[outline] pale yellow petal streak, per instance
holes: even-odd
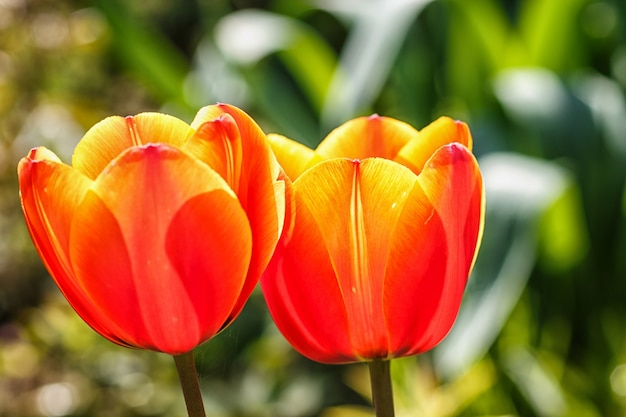
[[[233,149],[230,138],[229,139],[225,134],[222,139],[225,155],[226,165],[226,179],[229,184],[233,184],[233,189],[238,189],[239,184],[239,180],[238,169],[236,169],[236,164]]]
[[[137,131],[136,124],[133,116],[127,116],[125,119],[129,133],[130,136],[132,141],[132,145],[134,146],[138,146],[142,145],[141,139],[138,134]]]
[[[350,228],[352,244],[352,253],[353,269],[355,276],[355,284],[359,287],[363,287],[363,277],[368,275],[367,250],[367,246],[365,232],[365,226],[360,186],[360,164],[356,161],[353,175],[351,199],[350,202]],[[356,292],[358,289],[354,285],[351,292]]]
[[[372,302],[373,298],[370,278],[368,246],[361,189],[361,169],[359,161],[354,161],[354,166],[350,204],[350,220],[349,224],[351,241],[350,250],[350,257],[352,261],[352,278],[351,293],[349,297],[353,300],[349,305],[353,308],[349,315],[354,322],[352,328],[355,330],[351,336],[357,342],[354,346],[367,347],[376,339],[372,326],[367,325],[372,321],[373,310]]]
[[[378,225],[378,220],[387,225],[388,199],[381,198],[388,189],[378,190],[376,185],[380,179],[377,175],[385,170],[372,170],[372,159],[362,161],[337,158],[321,163],[304,172],[294,183],[296,198],[295,227],[316,227],[323,241],[344,302],[347,320],[347,331],[354,358],[379,358],[387,356],[387,334],[383,311],[382,286],[389,245],[385,236],[388,228]],[[298,225],[299,211],[309,213],[315,221],[304,224],[302,219]],[[387,163],[404,169],[399,164]]]

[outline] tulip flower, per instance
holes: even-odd
[[[203,108],[190,126],[170,115],[146,113],[130,117],[109,117],[91,128],[76,147],[71,166],[65,165],[49,149],[36,148],[20,161],[18,168],[22,205],[29,231],[43,261],[62,292],[79,315],[96,331],[109,340],[120,345],[177,354],[187,352],[216,334],[238,315],[271,257],[282,228],[285,184],[262,131],[243,111],[226,104]]]
[[[483,229],[484,196],[481,173],[471,152],[472,138],[466,124],[447,118],[440,118],[419,132],[409,125],[394,119],[374,115],[355,119],[334,130],[313,150],[279,135],[269,135],[275,155],[293,182],[284,233],[261,283],[269,310],[279,330],[297,351],[315,361],[332,364],[364,361],[377,364],[371,371],[378,373],[378,365],[390,359],[423,353],[438,344],[448,333],[457,315],[466,283],[476,257]],[[385,400],[379,395],[374,401],[380,404]]]
[[[166,114],[147,113],[126,117],[109,117],[92,127],[76,147],[71,166],[65,164],[51,151],[42,147],[32,150],[18,165],[21,202],[29,232],[41,258],[58,287],[81,318],[99,334],[118,345],[163,352],[177,356],[184,355],[222,330],[237,317],[266,267],[281,233],[284,219],[286,182],[263,132],[249,116],[239,109],[222,104],[201,108],[191,125]]]

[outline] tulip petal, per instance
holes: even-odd
[[[392,159],[406,166],[418,175],[421,172],[426,163],[439,148],[450,143],[460,143],[470,150],[472,149],[472,138],[468,127],[465,123],[446,117],[441,117],[421,130],[417,136],[400,149],[397,155]]]
[[[405,207],[410,203],[413,207],[411,222],[418,223],[431,215],[432,208],[419,193],[417,178],[411,171],[400,165],[384,159],[365,159],[360,164],[355,161],[351,162],[352,167],[345,166],[346,172],[352,176],[350,185],[350,177],[343,177],[344,185],[351,188],[328,190],[329,194],[350,196],[349,210],[345,202],[329,201],[315,207],[319,222],[325,222],[326,230],[334,230],[337,235],[324,234],[341,285],[350,323],[353,341],[359,348],[359,355],[364,358],[384,358],[394,354],[389,348],[388,320],[384,310],[387,300],[384,290],[396,277],[390,277],[389,264],[406,255],[398,249],[398,235],[391,232],[403,228],[399,223],[402,215],[406,217]],[[422,246],[425,250],[428,245],[422,242],[427,235],[423,234],[418,237],[402,235],[403,244],[413,247]],[[340,217],[332,217],[338,206],[341,210]],[[313,187],[309,187],[313,198],[319,192]],[[349,240],[342,238],[350,236]]]
[[[360,355],[366,358],[383,358],[389,356],[387,326],[383,310],[384,302],[383,289],[387,284],[387,265],[391,257],[397,255],[391,251],[393,246],[391,231],[395,229],[403,208],[416,181],[415,175],[401,165],[382,159],[368,159],[359,164],[354,163],[353,186],[349,221],[336,219],[344,224],[351,225],[353,238],[351,242],[342,242],[334,250],[336,255],[332,256],[335,261],[339,279],[343,282],[344,297],[349,315],[359,321],[359,327],[370,331],[377,328],[376,333],[367,334],[367,330],[362,330],[359,334],[370,339],[369,343],[373,343],[371,348]],[[340,252],[344,246],[352,247],[352,261],[358,258],[361,265],[354,265],[351,271],[339,272],[348,265],[338,266],[349,258]],[[356,278],[352,283],[344,278],[352,275]],[[364,339],[360,343],[364,345],[369,341]],[[357,238],[357,233],[362,236]]]
[[[441,341],[449,331],[457,315],[468,277],[476,256],[482,232],[484,211],[484,196],[481,176],[476,161],[467,148],[458,144],[450,144],[439,149],[418,177],[418,181],[433,208],[432,217],[428,222],[442,225],[433,230],[424,229],[423,236],[433,240],[428,251],[412,252],[409,248],[405,248],[406,257],[399,258],[400,263],[393,268],[398,272],[390,271],[390,277],[401,277],[403,271],[410,267],[412,259],[427,263],[429,279],[416,281],[408,278],[403,279],[404,285],[386,285],[386,297],[395,304],[386,306],[387,316],[395,318],[389,320],[392,348],[405,356],[416,354],[429,350]],[[406,230],[410,230],[411,217],[409,208],[405,221]],[[401,329],[402,323],[417,323],[414,327]],[[426,294],[429,296],[416,300],[411,294]],[[396,242],[401,243],[403,239],[397,238]],[[412,305],[416,308],[401,308]]]
[[[233,191],[237,194],[239,190],[241,173],[242,155],[242,142],[236,122],[228,113],[219,116],[200,125],[192,136],[184,145],[182,149],[186,152],[204,162],[212,168],[225,179]]]
[[[158,113],[142,113],[135,116],[122,117],[118,116],[111,116],[94,125],[84,136],[76,147],[72,160],[72,166],[93,180],[105,169],[108,164],[126,149],[131,147],[149,143],[162,143],[180,147],[193,132],[189,125],[172,116]]]
[[[288,176],[294,180],[298,177],[308,168],[324,160],[314,151],[302,144],[277,134],[269,134],[268,139],[272,149],[278,161],[285,171]]]
[[[203,107],[196,116],[191,126],[199,131],[198,138],[215,142],[214,146],[222,146],[235,137],[234,128],[227,126],[232,119],[236,125],[239,134],[237,138],[241,140],[241,161],[233,161],[232,165],[240,167],[239,181],[236,192],[243,208],[247,212],[252,232],[253,248],[247,279],[231,318],[234,319],[240,312],[267,266],[274,251],[283,226],[285,201],[285,189],[287,185],[284,180],[281,168],[270,149],[266,136],[250,116],[238,108],[225,104]],[[217,140],[210,137],[218,127],[222,130]],[[196,154],[201,160],[209,160]],[[209,131],[202,132],[204,125]],[[208,121],[214,124],[205,125]],[[229,138],[225,141],[224,134]]]
[[[51,152],[44,148],[32,149],[27,157],[22,159],[17,167],[20,186],[20,196],[27,226],[35,246],[45,266],[61,291],[78,314],[98,333],[115,343],[124,344],[115,334],[119,330],[117,325],[95,311],[83,291],[78,285],[69,257],[70,234],[71,224],[75,209],[84,197],[92,182],[79,172],[64,164]]]
[[[262,288],[267,305],[275,323],[287,340],[302,354],[313,360],[324,363],[354,362],[354,354],[350,340],[348,324],[342,297],[326,247],[322,244],[324,231],[319,228],[312,213],[295,191],[295,187],[288,187],[285,226],[282,237],[266,271],[261,280]]]
[[[351,120],[334,130],[321,142],[316,151],[322,158],[327,159],[339,157],[344,157],[352,159],[363,159],[371,157],[379,157],[389,159],[393,159],[401,148],[407,143],[415,138],[418,134],[417,130],[405,123],[392,118],[383,117],[376,115],[362,117]]]
[[[231,190],[220,176],[204,164],[180,151],[165,145],[148,145],[133,148],[121,154],[97,180],[77,209],[72,229],[70,254],[80,284],[90,296],[94,305],[99,306],[116,322],[123,323],[125,331],[122,336],[128,344],[173,354],[186,352],[217,332],[229,315],[243,284],[251,247],[249,226],[245,214]]]
[[[384,312],[388,330],[390,355],[398,357],[407,356],[410,350],[423,347],[419,343],[437,311],[444,291],[448,253],[445,231],[441,218],[430,203],[422,187],[416,183],[409,192],[396,226],[391,232],[391,245],[384,292],[385,305]]]
[[[184,284],[191,303],[195,308],[199,323],[214,323],[214,326],[208,326],[201,335],[202,340],[207,340],[225,327],[230,321],[245,282],[252,251],[252,238],[249,224],[243,211],[231,195],[221,190],[215,190],[192,198],[179,210],[173,220],[167,236],[166,249],[171,262]],[[213,221],[207,221],[207,213],[213,213]]]
[[[318,165],[301,177],[296,182],[296,193],[311,212],[314,220],[320,230],[333,267],[347,313],[349,334],[356,357],[372,358],[386,356],[386,333],[382,308],[382,286],[384,279],[384,268],[380,268],[377,263],[379,252],[373,246],[385,244],[386,238],[381,242],[378,235],[370,235],[370,224],[371,216],[376,214],[367,195],[367,176],[365,172],[366,163],[344,159],[336,159]]]

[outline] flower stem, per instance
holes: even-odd
[[[192,351],[179,355],[173,355],[179,377],[189,417],[206,417],[197,374],[193,353]]]
[[[373,400],[376,417],[394,417],[394,407],[389,360],[376,359],[368,363],[369,367]]]

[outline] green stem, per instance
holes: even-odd
[[[193,353],[192,351],[179,355],[173,355],[186,404],[189,417],[206,417],[202,398]]]
[[[376,417],[394,417],[394,407],[389,360],[376,359],[368,363],[369,367],[373,400]]]

